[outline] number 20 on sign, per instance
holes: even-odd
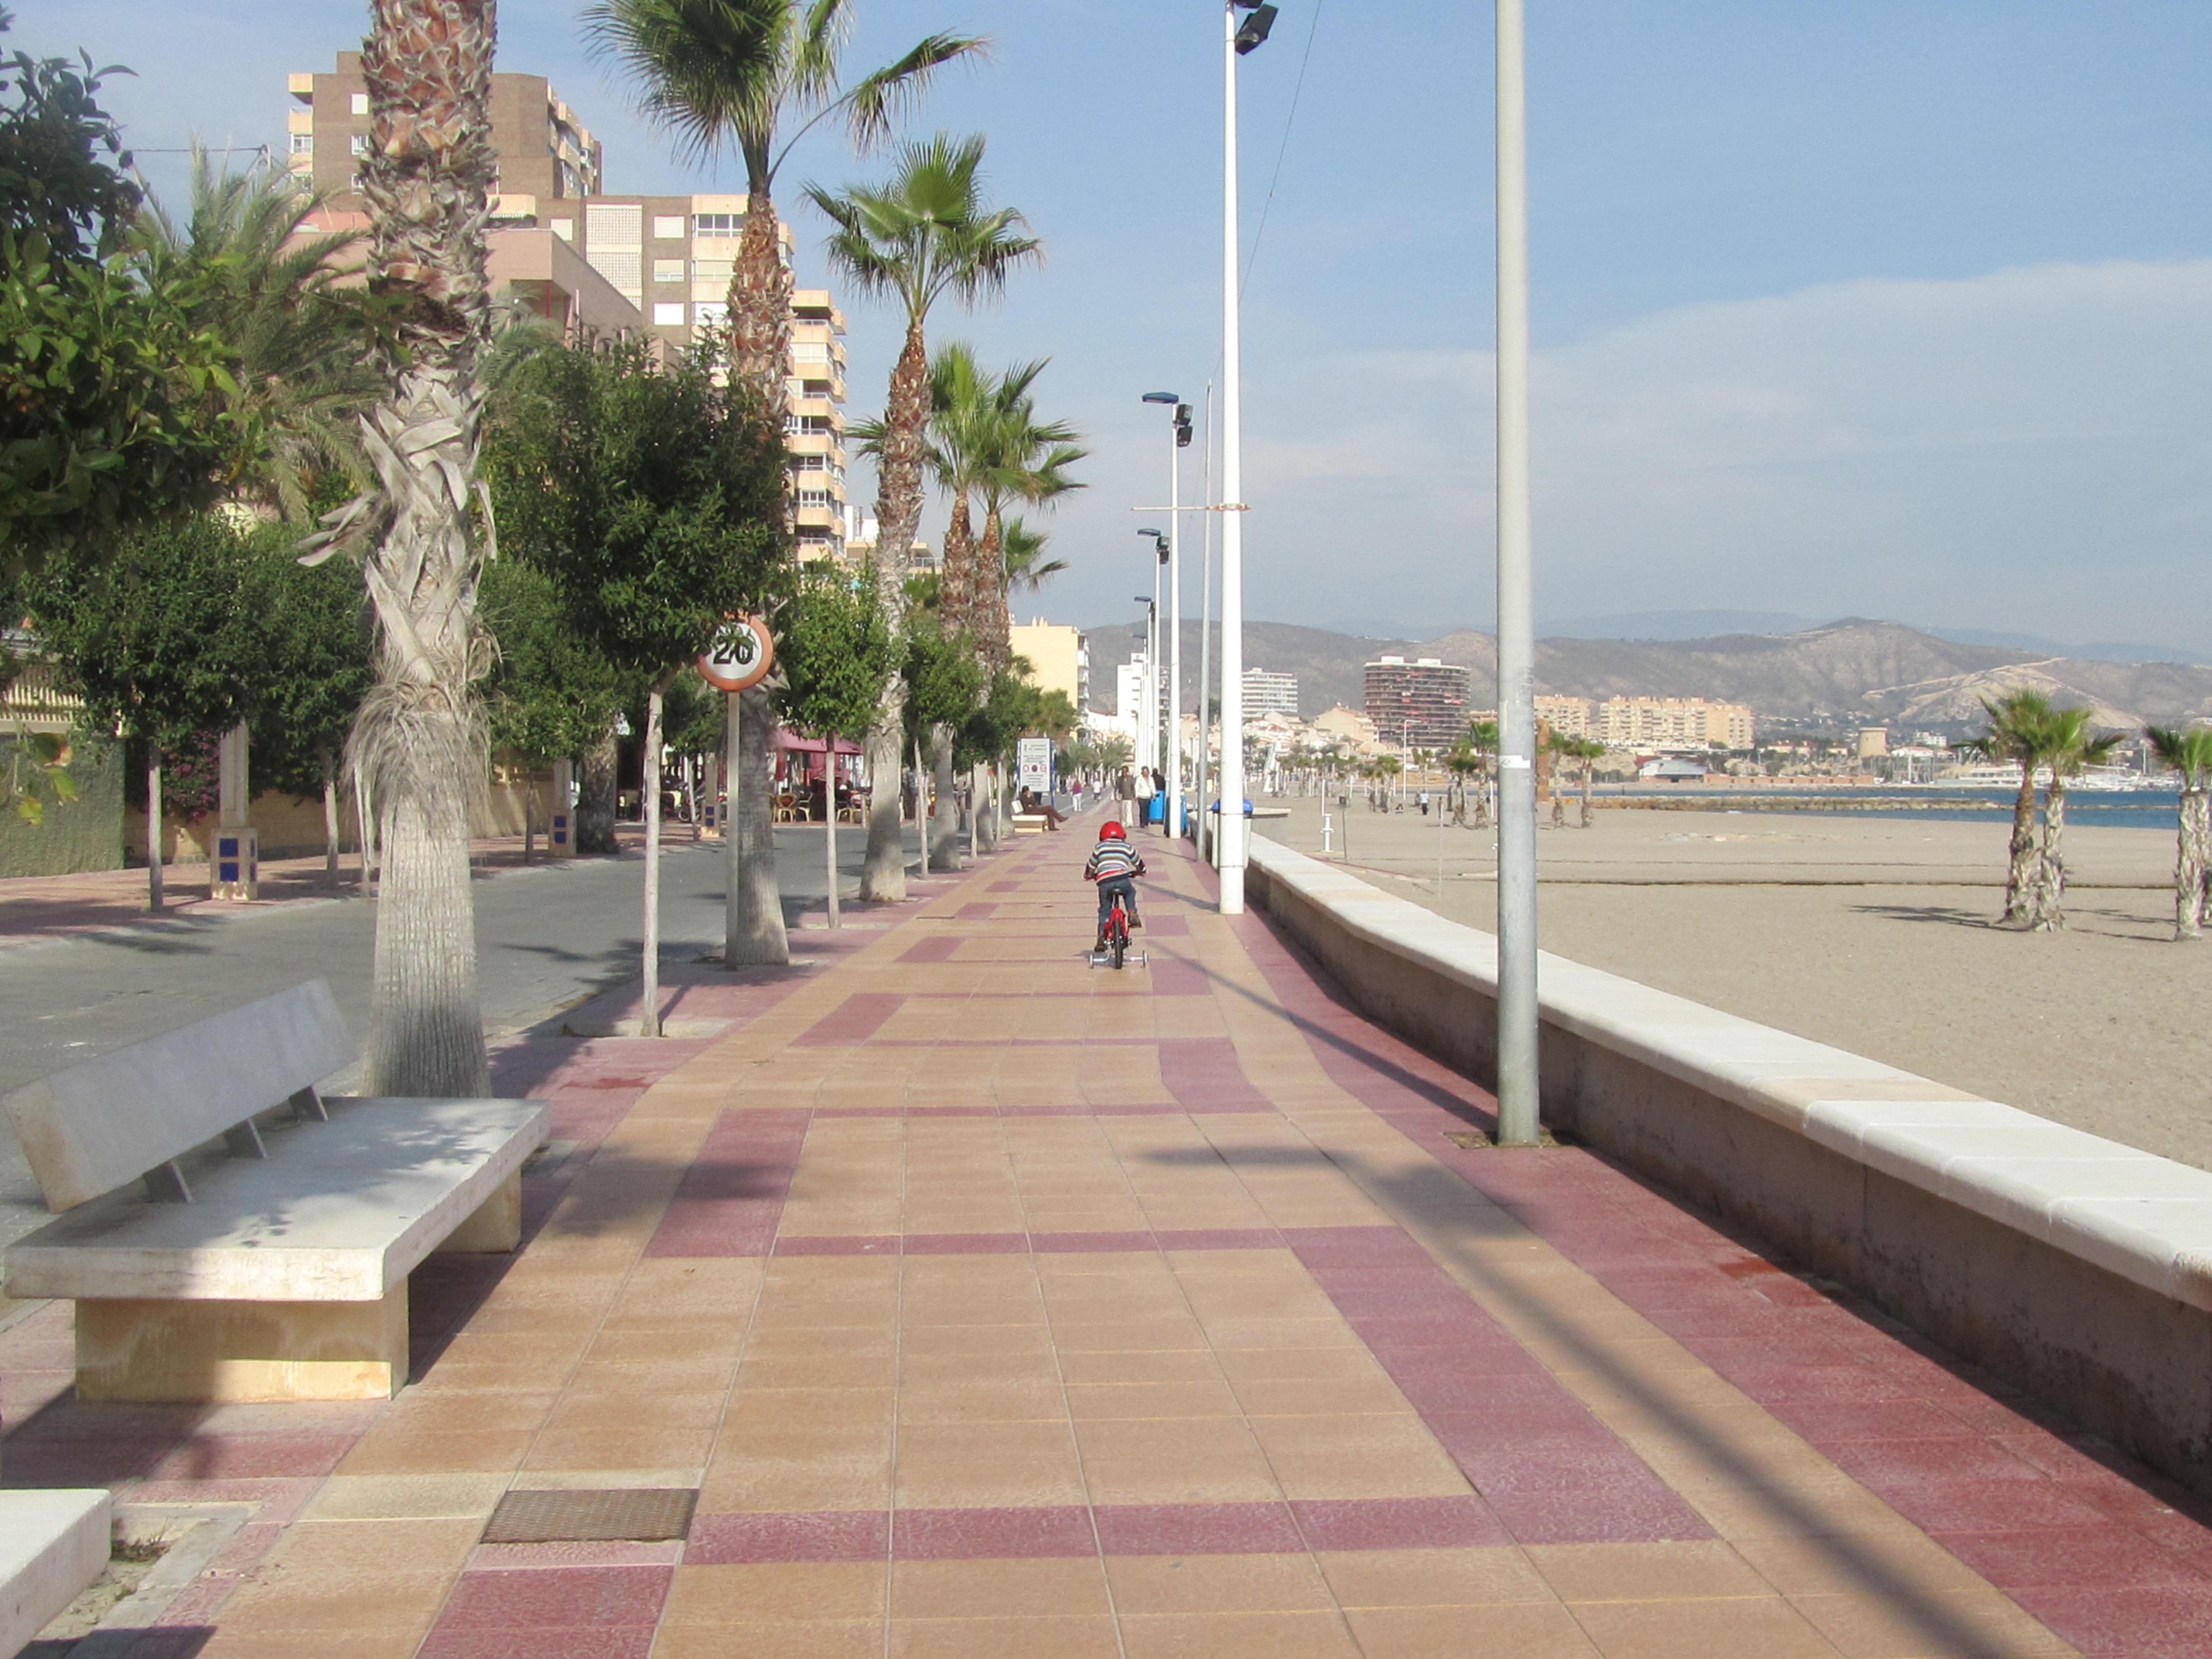
[[[712,687],[728,692],[740,692],[752,689],[767,678],[774,665],[774,643],[766,623],[757,617],[742,616],[728,619],[716,634],[708,651],[700,657],[698,665],[702,676]]]

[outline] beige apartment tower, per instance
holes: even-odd
[[[601,145],[543,76],[500,72],[492,76],[491,114],[498,172],[495,190],[503,198],[523,197],[538,202],[580,198],[601,188]],[[368,100],[359,52],[339,52],[333,73],[294,73],[288,79],[293,106],[288,116],[289,165],[292,173],[331,198],[334,209],[359,210],[358,172],[370,137]]]

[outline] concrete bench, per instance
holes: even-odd
[[[520,1165],[546,1139],[550,1114],[542,1102],[485,1099],[322,1098],[316,1085],[352,1062],[355,1053],[326,984],[318,980],[72,1067],[15,1092],[5,1103],[54,1220],[7,1249],[4,1284],[9,1297],[76,1300],[76,1382],[80,1399],[155,1401],[386,1398],[408,1380],[408,1275],[433,1250],[512,1250],[520,1240]]]
[[[1048,819],[1043,814],[1030,813],[1017,813],[1012,816],[1012,832],[1016,835],[1031,835],[1046,833],[1049,826]]]
[[[11,1659],[96,1580],[109,1559],[112,1500],[105,1489],[0,1491],[0,1656]]]

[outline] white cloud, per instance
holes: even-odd
[[[1547,613],[1710,607],[1890,615],[2087,637],[2200,642],[2212,628],[2212,262],[2042,266],[1950,282],[1851,281],[1774,298],[1679,307],[1539,355],[1534,378],[1540,603]],[[1248,430],[1253,614],[1321,622],[1333,613],[1444,621],[1487,614],[1492,530],[1492,359],[1486,352],[1320,356],[1255,374]]]

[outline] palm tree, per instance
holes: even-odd
[[[1029,527],[1019,515],[1008,518],[1002,527],[1001,563],[1008,593],[1018,589],[1033,595],[1040,591],[1047,580],[1070,568],[1067,560],[1042,556],[1050,538],[1048,532]]]
[[[843,87],[840,63],[854,12],[853,0],[592,0],[585,23],[596,51],[623,63],[641,85],[643,108],[695,158],[709,160],[734,147],[745,167],[748,194],[744,228],[729,289],[726,323],[732,377],[751,392],[764,426],[780,434],[787,419],[793,276],[782,257],[772,193],[779,173],[798,141],[824,120],[842,119],[857,149],[881,142],[899,114],[945,64],[980,54],[986,44],[978,38],[933,33],[891,63]],[[789,956],[774,869],[769,807],[774,757],[764,738],[774,718],[765,689],[742,695],[744,732],[763,733],[762,743],[744,740],[738,796],[742,894],[725,945],[727,961],[781,963]],[[877,876],[878,826],[887,793],[895,814],[899,769],[896,712],[891,713],[889,756],[871,738],[875,792],[871,827],[870,876]],[[896,604],[911,534],[879,513],[885,533],[878,545],[899,550],[883,589]],[[903,872],[894,833],[892,896],[903,896]],[[862,896],[881,896],[884,883],[864,876]]]
[[[827,246],[831,262],[863,292],[894,296],[906,313],[905,337],[892,371],[878,447],[878,560],[887,575],[881,590],[895,609],[906,573],[908,554],[921,520],[925,436],[932,410],[932,386],[925,331],[931,308],[948,295],[966,305],[1001,290],[1012,270],[1038,257],[1038,240],[1022,234],[1023,217],[1012,209],[985,207],[981,174],[986,140],[979,134],[957,140],[944,133],[903,148],[888,184],[836,193],[811,185],[806,194],[836,227]],[[906,896],[898,776],[902,690],[895,676],[885,690],[881,713],[869,739],[872,787],[867,851],[860,889],[862,898],[890,902]]]
[[[2051,726],[2049,779],[2045,789],[2038,878],[2040,891],[2035,928],[2046,931],[2063,929],[2065,877],[2063,848],[2068,779],[2088,766],[2105,763],[2122,738],[2118,732],[2094,736],[2089,730],[2093,711],[2086,708],[2057,710]]]
[[[2157,759],[2180,776],[2175,883],[2176,939],[2197,939],[2206,920],[2212,919],[2212,725],[2199,725],[2183,730],[2152,727],[2145,734]]]
[[[2001,923],[2019,922],[2033,927],[2041,895],[2034,817],[2037,771],[2046,763],[2052,744],[2055,710],[2047,696],[2033,689],[2021,689],[1995,701],[1984,697],[1981,702],[1990,723],[1989,730],[1967,745],[1969,750],[1991,760],[2017,763],[2022,772],[2014,804]]]
[[[985,427],[986,465],[978,487],[985,520],[975,559],[975,630],[987,669],[1004,667],[1010,649],[1006,572],[1004,554],[1004,510],[1013,501],[1042,505],[1085,486],[1069,475],[1068,469],[1087,455],[1073,427],[1064,421],[1039,422],[1030,390],[1048,359],[1009,368],[996,381],[993,415]]]
[[[362,176],[371,224],[368,291],[389,313],[374,346],[384,394],[360,428],[376,483],[327,519],[311,559],[357,549],[379,626],[376,684],[365,701],[349,743],[349,759],[375,803],[384,858],[364,1086],[380,1096],[478,1096],[489,1091],[469,884],[469,805],[487,765],[485,720],[474,688],[489,665],[489,646],[475,617],[479,568],[491,549],[477,471],[483,408],[481,361],[489,346],[491,312],[484,233],[495,170],[489,103],[494,42],[493,0],[372,0],[372,27],[362,56],[372,125]]]
[[[1579,825],[1582,829],[1592,826],[1592,777],[1595,761],[1607,754],[1606,745],[1595,739],[1553,731],[1549,737],[1549,748],[1556,757],[1576,763],[1576,779],[1579,785]],[[1565,827],[1565,797],[1555,787],[1553,823],[1556,827]]]
[[[1498,723],[1493,719],[1470,719],[1462,735],[1461,744],[1474,763],[1471,769],[1477,779],[1475,827],[1485,827],[1490,823],[1489,759],[1498,752],[1500,739]]]
[[[356,433],[359,418],[377,398],[380,378],[362,355],[363,318],[359,289],[341,285],[338,261],[361,241],[356,231],[315,234],[311,222],[328,202],[270,170],[234,174],[217,171],[204,150],[194,149],[189,216],[181,224],[151,198],[134,227],[132,241],[151,282],[162,290],[191,292],[191,324],[229,343],[239,355],[230,385],[210,387],[208,418],[222,420],[242,434],[238,471],[228,480],[231,499],[297,521],[307,518],[310,501],[330,477],[343,477],[358,489],[368,482]]]

